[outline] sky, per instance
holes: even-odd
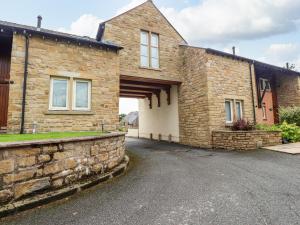
[[[175,0],[153,0],[156,5],[188,42],[190,45],[213,48],[223,51],[231,52],[232,46],[236,46],[237,54],[243,56],[284,67],[287,62],[296,66],[296,70],[300,71],[300,0]],[[145,0],[51,0],[28,0],[24,1],[16,0],[0,0],[1,6],[0,20],[14,22],[29,25],[36,25],[36,16],[41,14],[43,18],[42,27],[80,35],[95,37],[99,23],[136,6],[144,2]],[[137,100],[128,99],[120,101],[120,112],[125,113],[138,110],[138,105]]]

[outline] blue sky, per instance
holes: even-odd
[[[233,45],[237,47],[237,54],[256,59],[281,66],[288,62],[296,64],[297,71],[300,69],[300,0],[179,0],[154,0],[155,3],[191,45],[214,48],[224,51],[230,52]],[[113,0],[109,1],[101,0],[28,0],[24,1],[16,0],[0,0],[1,4],[1,11],[0,20],[4,20],[29,25],[36,25],[36,15],[43,15],[43,27],[82,35],[94,36],[99,22],[110,18],[115,15],[140,4],[144,0]],[[121,103],[121,111],[126,113],[132,109],[137,109],[137,104],[135,100],[129,102]],[[128,107],[129,104],[134,106]]]

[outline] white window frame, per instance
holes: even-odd
[[[160,60],[159,47],[160,39],[159,34],[155,33],[150,33],[150,64],[151,68],[158,69],[160,68]],[[152,42],[152,37],[154,34],[157,38],[157,46],[153,45]],[[153,63],[152,59],[157,59],[158,63],[158,67],[153,67]],[[157,58],[153,57],[153,53],[152,50],[153,48],[157,49]]]
[[[73,89],[72,110],[77,111],[90,111],[91,109],[91,81],[89,80],[77,79],[73,79]],[[77,108],[76,105],[76,83],[79,82],[88,83],[88,107],[86,108]]]
[[[233,104],[233,100],[227,99],[225,101],[225,106],[224,104],[225,108],[225,112],[226,124],[232,124],[233,123],[234,115]],[[231,116],[231,120],[229,121],[227,121],[226,108],[226,102],[229,102],[230,104]]]
[[[263,104],[262,107],[262,114],[263,120],[267,120],[267,109],[266,104]]]
[[[266,84],[268,81],[269,86],[270,87],[265,90],[267,91],[271,91],[271,87],[270,80],[264,78],[260,78],[259,81],[259,83],[261,91],[265,91],[263,90],[265,89],[267,85]]]
[[[141,30],[140,35],[140,66],[143,67],[149,68],[150,66],[150,45],[149,47],[150,43],[150,39],[149,41],[150,36],[148,31]],[[142,43],[142,34],[146,34],[147,36],[147,44]],[[142,60],[141,58],[143,57],[147,57],[147,66],[143,65],[142,64]],[[142,47],[147,47],[147,56],[143,55],[142,54]]]
[[[55,77],[51,77],[50,80],[50,87],[49,104],[49,110],[58,111],[62,111],[69,110],[69,84],[70,80],[67,78]],[[55,80],[60,80],[67,81],[66,98],[66,107],[54,107],[53,104],[53,81]]]
[[[237,111],[237,103],[241,104],[240,105],[240,112],[241,118],[239,119],[243,119],[243,101],[241,100],[236,100],[235,103],[235,108]],[[237,116],[238,115],[236,111],[236,119],[238,119]]]
[[[144,30],[141,30],[140,33],[140,65],[142,68],[146,68],[159,70],[160,68],[160,35],[157,33]],[[148,51],[147,60],[148,58],[147,66],[142,65],[142,61],[141,58],[147,56],[142,55],[142,46],[147,47]],[[147,35],[147,41],[148,41],[147,45],[142,43],[141,40],[142,33]],[[152,45],[152,35],[156,35],[158,40],[157,46]],[[157,58],[152,57],[152,48],[156,48],[158,53],[158,54]],[[152,64],[152,58],[158,60],[158,67],[153,67]]]

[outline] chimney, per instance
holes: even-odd
[[[41,27],[42,18],[43,17],[39,15],[37,18],[37,27],[39,31]]]
[[[290,69],[289,63],[287,62],[286,64],[286,68],[289,69]]]
[[[232,47],[233,55],[236,55],[236,47],[234,46]]]

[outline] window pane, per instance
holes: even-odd
[[[156,47],[158,47],[158,41],[159,39],[157,34],[152,34],[151,37],[151,46]]]
[[[75,99],[76,108],[88,108],[88,91],[89,87],[88,82],[84,82],[76,81],[76,101]]]
[[[152,68],[158,69],[159,67],[159,60],[156,58],[152,58],[151,60],[151,64]]]
[[[141,66],[145,67],[149,67],[149,58],[144,56],[141,56]]]
[[[226,121],[229,122],[233,121],[232,120],[231,104],[231,102],[227,101],[226,101],[225,104],[226,117]]]
[[[242,118],[242,107],[241,102],[236,102],[236,106],[237,120],[243,119]]]
[[[141,56],[148,56],[148,52],[149,50],[147,46],[141,45]]]
[[[53,82],[53,86],[52,101],[52,106],[55,107],[66,108],[67,106],[67,80],[55,80],[54,78]]]
[[[158,58],[158,48],[152,47],[151,50],[151,57],[159,59]]]
[[[149,44],[148,41],[148,33],[146,32],[141,32],[141,44],[148,45]]]

